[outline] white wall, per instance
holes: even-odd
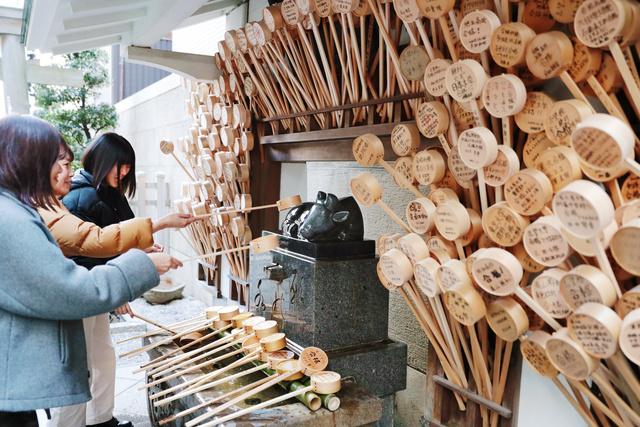
[[[185,91],[180,84],[180,78],[176,75],[170,75],[115,105],[120,119],[115,131],[121,134],[131,142],[136,152],[136,170],[146,172],[148,181],[153,181],[155,173],[162,172],[167,175],[167,181],[170,185],[170,198],[180,198],[180,184],[187,179],[184,173],[172,157],[161,154],[159,147],[160,140],[164,139],[173,140],[186,135],[191,122],[184,109]],[[197,275],[197,268],[195,263],[191,263],[174,273],[177,280],[185,282],[192,282]],[[188,253],[192,252],[182,238],[173,231],[170,234],[170,247]]]

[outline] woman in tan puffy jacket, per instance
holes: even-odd
[[[195,220],[190,214],[171,214],[154,221],[149,218],[135,218],[102,228],[90,222],[84,221],[70,213],[61,202],[60,204],[51,209],[42,208],[38,210],[44,221],[60,247],[65,256],[86,256],[98,258],[110,258],[125,252],[130,249],[135,248],[153,252],[161,248],[154,246],[153,233],[169,228],[184,228]],[[71,164],[73,157],[70,149],[67,157],[59,162],[62,167],[62,172],[57,178],[54,190],[57,197],[61,198],[69,192],[73,175]]]

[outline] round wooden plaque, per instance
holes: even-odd
[[[546,270],[534,279],[531,285],[533,299],[549,313],[553,317],[557,319],[565,319],[571,312],[571,308],[565,302],[560,293],[560,281],[566,271],[556,268],[551,268]]]
[[[462,161],[470,168],[477,170],[491,164],[497,159],[498,147],[497,141],[493,133],[488,129],[484,127],[476,127],[471,129],[466,130],[459,135],[457,147]]]
[[[544,131],[544,119],[548,110],[549,110],[554,102],[554,100],[543,92],[528,92],[525,104],[522,110],[515,115],[514,119],[518,127],[523,131],[530,134],[535,134]]]
[[[428,198],[436,205],[436,207],[445,202],[450,201],[459,202],[459,198],[455,192],[449,188],[443,187],[442,188],[438,188],[432,191],[428,194]]]
[[[416,234],[426,234],[432,229],[436,206],[427,198],[419,198],[409,202],[406,207],[405,214],[409,226]]]
[[[435,213],[434,223],[439,233],[447,240],[453,241],[462,237],[468,232],[471,225],[469,214],[464,205],[456,201],[447,201],[437,206]]]
[[[413,164],[413,157],[409,156],[400,157],[394,162],[393,167],[396,174],[393,177],[394,181],[399,187],[403,188],[407,188],[412,185],[415,185],[414,171]]]
[[[622,197],[625,202],[630,202],[640,198],[640,177],[636,175],[631,174],[625,178],[622,185],[621,190]]]
[[[274,32],[278,30],[284,26],[284,23],[279,5],[275,5],[266,7],[262,10],[263,16],[263,20],[270,31]],[[252,43],[248,40],[250,44],[254,45],[257,43]],[[247,33],[248,38],[249,40],[249,33]]]
[[[570,336],[578,342],[587,353],[593,357],[604,359],[608,358],[614,355],[618,348],[618,339],[622,321],[612,309],[604,305],[590,302],[579,307],[569,318],[567,324]]]
[[[358,6],[359,2],[358,0],[332,0],[331,2],[332,8],[335,13],[348,14],[354,12]]]
[[[581,0],[549,0],[548,4],[549,12],[554,19],[559,22],[565,24],[569,24],[573,22],[577,10],[579,6],[582,2]]]
[[[574,21],[574,31],[579,40],[586,45],[593,48],[602,48],[619,40],[622,35],[626,16],[623,2],[615,0],[585,0],[578,8],[575,14]]]
[[[581,101],[575,99],[561,101],[555,102],[548,111],[545,118],[545,132],[548,138],[556,144],[569,145],[571,136],[579,122],[588,116],[593,115],[588,105]]]
[[[459,102],[466,102],[473,101],[479,97],[482,92],[484,85],[488,77],[481,64],[474,60],[468,59],[464,59],[452,64],[447,70],[445,74],[445,84],[448,92],[452,98]]]
[[[564,146],[555,146],[544,151],[537,157],[536,164],[536,168],[543,172],[549,179],[552,185],[554,193],[558,191],[571,182],[582,178],[582,171],[579,159],[575,152],[571,148]]]
[[[414,275],[416,283],[423,294],[430,298],[434,298],[441,293],[441,290],[437,283],[436,276],[437,271],[440,265],[434,258],[424,258],[416,263],[414,269]]]
[[[397,287],[390,283],[390,282],[382,270],[380,261],[376,265],[376,271],[378,279],[382,286],[390,292],[393,292],[397,290]]]
[[[531,368],[539,374],[545,377],[552,378],[556,377],[558,372],[547,356],[546,345],[551,336],[551,335],[546,332],[537,330],[532,332],[526,339],[521,342],[520,348],[522,356],[527,362]]]
[[[529,256],[521,242],[511,248],[511,252],[514,254],[521,264],[525,272],[534,273],[538,273],[544,270],[546,267],[540,264]]]
[[[633,130],[624,122],[616,117],[605,114],[594,114],[580,121],[571,136],[571,146],[583,162],[595,169],[611,169],[622,165],[626,159],[633,159],[635,142]]]
[[[383,234],[377,239],[376,244],[376,250],[379,256],[391,249],[397,248],[397,242],[401,236],[401,235],[397,233],[395,234]]]
[[[353,196],[358,202],[366,207],[370,207],[371,206],[380,200],[383,191],[381,186],[375,177],[369,173],[364,173],[350,180],[350,188]]]
[[[441,264],[445,262],[449,259],[457,257],[456,249],[453,243],[441,237],[436,235],[428,239],[427,242],[430,252]]]
[[[300,11],[296,5],[295,0],[284,0],[281,4],[280,10],[285,24],[291,27],[295,27],[299,23],[301,23],[303,18]]]
[[[460,103],[454,100],[451,105],[452,109],[452,118],[456,127],[459,132],[472,128],[476,126],[476,122],[480,120],[479,116],[475,114],[472,110],[466,107],[464,103]]]
[[[503,118],[514,115],[522,111],[526,103],[527,97],[526,87],[520,78],[512,74],[504,74],[492,77],[486,82],[482,92],[482,101],[485,108],[493,117]]]
[[[384,156],[384,147],[381,140],[375,134],[363,134],[354,139],[352,146],[352,151],[355,159],[360,165],[368,167],[376,165]]]
[[[393,129],[391,133],[391,145],[394,152],[397,156],[408,156],[416,153],[420,146],[420,134],[418,128],[413,124],[398,124]]]
[[[466,50],[473,53],[480,53],[486,51],[490,47],[492,36],[496,29],[501,25],[499,17],[491,10],[476,10],[465,15],[459,23],[459,38],[461,43]]]
[[[626,223],[615,232],[610,242],[610,248],[613,256],[618,265],[628,272],[637,276],[640,275],[640,218],[630,220]]]
[[[486,315],[486,307],[484,302],[480,293],[475,290],[472,286],[456,285],[449,289],[444,295],[444,302],[449,312],[454,319],[460,323],[467,326],[472,326]]]
[[[431,19],[436,19],[446,14],[455,7],[455,0],[421,0],[418,4],[420,8],[421,15]]]
[[[412,168],[412,179],[414,178],[422,185],[428,185],[440,182],[444,177],[446,169],[446,164],[445,159],[441,153],[434,149],[419,151],[413,159]]]
[[[518,302],[512,298],[504,297],[495,300],[488,305],[486,317],[489,325],[496,335],[501,339],[507,342],[514,342],[529,329],[529,321],[526,312]]]
[[[438,101],[429,101],[420,104],[416,113],[416,120],[417,126],[421,134],[428,138],[436,138],[438,135],[446,133],[449,126],[449,114],[445,105]]]
[[[332,9],[331,1],[329,0],[316,0],[315,2],[316,10],[318,14],[321,18],[326,18],[330,16],[333,12]]]
[[[640,307],[640,285],[639,285],[623,293],[622,297],[616,302],[615,308],[621,318],[625,317],[632,311]]]
[[[471,181],[475,178],[477,171],[469,167],[463,162],[459,152],[459,146],[455,145],[451,150],[447,159],[448,170],[450,170],[456,181],[462,188],[471,188]]]
[[[415,233],[409,233],[398,240],[398,249],[400,250],[408,257],[412,264],[429,257],[429,250],[425,241],[421,236]]]
[[[633,363],[640,366],[640,309],[635,309],[625,316],[622,322],[619,338],[619,344],[622,351]]]
[[[538,78],[544,80],[558,76],[561,72],[565,71],[571,66],[573,58],[573,46],[570,39],[565,34],[558,31],[550,31],[550,32],[538,34],[532,39],[526,49],[526,60],[527,66],[533,75]]]
[[[535,32],[525,24],[520,22],[504,23],[494,31],[491,41],[490,50],[493,60],[500,66],[504,68],[510,68],[524,63],[527,44],[535,37]]]
[[[482,222],[482,218],[478,212],[472,209],[466,208],[470,219],[470,227],[467,233],[459,239],[462,246],[469,245],[477,241],[480,235],[483,234]]]
[[[590,76],[594,76],[599,72],[602,62],[602,51],[598,49],[593,49],[576,40],[574,43],[574,56],[572,64],[567,71],[574,81],[581,82],[585,80]],[[552,0],[559,4],[564,2],[561,0]]]
[[[514,246],[521,241],[524,231],[529,224],[529,221],[514,210],[505,202],[499,202],[489,207],[482,217],[482,228],[489,238],[501,246],[510,247]]]
[[[327,368],[328,362],[328,357],[326,353],[319,348],[315,347],[307,347],[301,352],[299,359],[302,371],[305,375],[310,375],[322,371]]]
[[[587,354],[585,350],[577,342],[573,341],[569,335],[567,328],[562,328],[551,336],[546,343],[546,352],[549,359],[556,369],[568,377],[574,380],[581,381],[585,380],[595,371],[598,366],[597,360]]]
[[[380,258],[381,271],[390,283],[395,286],[402,286],[413,277],[413,267],[410,260],[403,252],[398,249],[392,249],[384,253]]]
[[[522,215],[529,216],[533,215],[541,211],[551,200],[553,196],[553,189],[550,180],[541,172],[535,169],[527,168],[519,171],[508,179],[504,186],[505,199],[511,208]]]
[[[511,148],[505,145],[498,145],[497,149],[498,151],[496,160],[483,168],[486,184],[493,187],[501,186],[505,184],[508,179],[520,170],[520,162],[517,153]]]
[[[502,248],[486,248],[475,258],[472,267],[472,275],[477,284],[488,293],[498,296],[506,296],[514,293],[515,289],[519,284],[523,276],[523,269],[516,257]]]
[[[429,94],[435,97],[439,97],[443,96],[447,93],[446,78],[447,71],[451,64],[451,61],[444,59],[436,58],[428,63],[424,75],[424,84],[426,89]]]
[[[554,27],[555,21],[549,12],[548,0],[533,0],[525,3],[525,5],[522,16],[522,21],[538,34],[549,30]]]
[[[400,69],[403,75],[407,80],[412,81],[419,82],[423,80],[426,68],[429,61],[429,57],[426,51],[422,46],[410,45],[403,50],[399,57]],[[398,2],[394,2],[394,6],[396,6]]]
[[[465,262],[457,259],[450,259],[438,267],[436,274],[436,280],[442,292],[445,292],[457,285],[462,286],[471,286],[472,282],[467,270]]]
[[[593,182],[582,180],[578,180],[569,184],[557,193],[553,199],[553,210],[567,230],[579,237],[590,238],[595,236],[614,220],[614,208],[610,198],[603,189]]]
[[[565,261],[570,254],[570,248],[561,231],[562,225],[559,219],[554,216],[542,216],[525,228],[522,238],[523,245],[529,256],[542,265],[549,267],[556,267]]]

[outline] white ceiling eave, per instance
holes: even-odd
[[[228,10],[243,0],[82,0],[33,0],[26,37],[26,49],[59,54],[100,47],[116,43],[139,46],[150,46],[175,29],[192,20],[194,15],[216,14],[223,10]]]

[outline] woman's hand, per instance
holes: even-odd
[[[176,269],[183,266],[181,261],[165,253],[149,253],[148,256],[154,264],[159,275],[161,275],[165,273],[171,269]]]
[[[144,252],[149,253],[156,253],[163,252],[164,248],[162,245],[155,243],[154,245],[145,249],[144,248]]]
[[[184,228],[192,223],[197,220],[194,216],[190,214],[178,213],[174,213],[165,216],[157,220],[153,224],[153,233],[167,228]]]
[[[129,304],[130,303],[125,303],[125,304],[117,308],[115,311],[118,315],[122,315],[129,314],[133,319],[134,315],[134,314]]]

